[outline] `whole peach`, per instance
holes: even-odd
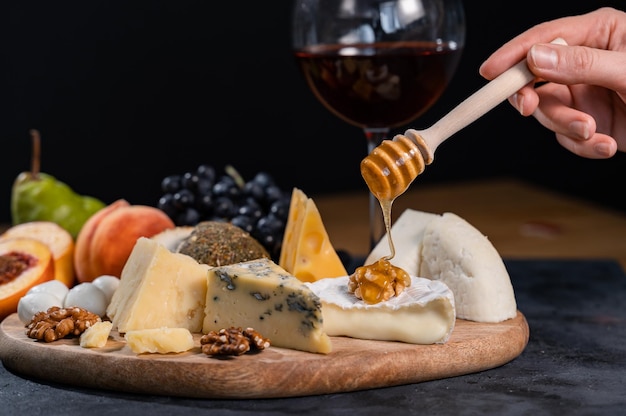
[[[136,242],[139,237],[151,237],[167,229],[175,228],[173,221],[161,210],[155,207],[143,205],[132,205],[125,200],[120,199],[97,212],[84,224],[76,239],[74,262],[76,278],[78,282],[90,282],[102,275],[109,275],[120,277],[123,268]]]

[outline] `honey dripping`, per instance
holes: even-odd
[[[357,268],[351,277],[349,289],[366,302],[370,304],[378,303],[400,294],[404,288],[410,286],[411,281],[408,273],[402,269],[390,263],[395,256],[395,249],[391,233],[392,206],[395,199],[407,190],[410,184],[424,169],[426,164],[432,163],[432,155],[419,134],[412,130],[408,130],[404,135],[396,135],[393,140],[386,140],[373,150],[361,163],[361,173],[371,193],[378,199],[382,212],[390,250],[390,254],[369,265],[365,265]]]

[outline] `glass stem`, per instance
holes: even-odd
[[[375,196],[371,193],[369,193],[369,209],[370,245],[370,250],[373,249],[378,242],[384,235],[386,231],[381,207],[379,202]],[[368,154],[382,142],[388,136],[390,129],[388,128],[363,128],[366,137]]]

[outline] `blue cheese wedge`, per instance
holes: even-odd
[[[456,320],[454,296],[451,290],[443,282],[417,277],[411,277],[411,286],[407,287],[400,295],[376,304],[368,304],[354,296],[347,288],[349,276],[343,277],[322,279],[312,283],[306,283],[321,299],[325,332],[330,336],[344,336],[361,339],[397,341],[415,344],[431,344],[447,342],[453,330]]]
[[[300,280],[269,259],[263,258],[244,262],[211,268],[208,272],[205,314],[202,332],[218,331],[223,328],[236,327],[250,327],[269,339],[273,346],[325,354],[332,351],[331,341],[323,327],[321,304],[319,297]]]

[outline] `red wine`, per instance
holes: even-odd
[[[443,44],[419,42],[390,43],[348,45],[321,45],[295,51],[295,57],[311,89],[319,100],[332,112],[347,122],[360,127],[396,127],[406,124],[415,119],[431,107],[445,90],[455,70],[461,55],[461,49],[452,49]]]

